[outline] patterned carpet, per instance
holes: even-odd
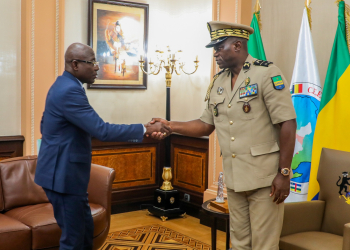
[[[211,246],[175,231],[160,225],[156,224],[154,225],[146,226],[110,233],[107,238],[104,244],[99,250],[167,250],[165,249],[174,250],[200,250],[210,250]]]

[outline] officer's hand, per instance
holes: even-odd
[[[280,173],[278,173],[274,179],[272,183],[270,197],[274,196],[273,201],[274,202],[276,202],[276,204],[279,204],[283,202],[288,197],[290,190],[290,180],[289,176],[284,176]]]
[[[156,122],[160,122],[167,126],[171,128],[170,126],[170,122],[164,119],[160,118],[152,118],[152,121],[151,119],[150,124],[154,124]],[[158,139],[164,139],[162,138],[160,138],[160,133],[154,133],[150,136],[155,139],[156,139],[160,140]],[[171,134],[167,134],[164,138],[165,138],[165,137],[170,135]]]
[[[150,136],[155,139],[162,139],[171,134],[172,131],[171,131],[170,127],[163,124],[163,123],[158,122],[155,122],[146,124],[145,125],[146,130],[145,135],[146,137]]]

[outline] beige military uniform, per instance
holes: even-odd
[[[234,249],[239,249],[267,250],[278,249],[278,243],[283,221],[283,204],[278,205],[272,202],[273,197],[269,196],[271,184],[277,173],[279,165],[279,140],[280,128],[279,123],[296,118],[296,116],[289,91],[289,85],[279,69],[274,65],[262,66],[254,65],[255,59],[249,55],[231,92],[231,74],[228,69],[218,76],[210,93],[210,98],[207,106],[200,119],[204,122],[215,126],[223,158],[223,165],[225,180],[228,192],[228,199],[230,212],[231,240]],[[277,90],[271,78],[276,76],[281,76],[284,84],[284,89]],[[246,84],[256,86],[258,92],[254,95],[244,95]]]
[[[223,158],[223,164],[226,186],[238,192],[243,191],[247,191],[259,188],[270,186],[277,173],[279,161],[279,137],[280,131],[278,123],[297,118],[296,117],[287,82],[278,68],[272,64],[267,67],[254,65],[253,62],[256,60],[249,55],[246,61],[251,64],[248,70],[242,69],[239,75],[232,91],[231,90],[231,74],[228,70],[220,74],[216,80],[210,94],[209,104],[207,106],[200,119],[204,122],[215,126]],[[249,76],[250,80],[249,85],[257,84],[257,95],[249,96],[240,98],[240,88],[246,87],[246,80]],[[282,90],[275,90],[271,77],[281,75],[285,86]],[[248,103],[250,107],[250,111],[245,113],[243,109],[244,103]],[[214,111],[215,105],[218,112],[218,116],[214,116]],[[224,89],[220,95],[220,87]]]

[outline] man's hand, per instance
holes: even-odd
[[[276,204],[279,204],[283,202],[288,197],[290,190],[290,177],[288,176],[284,176],[280,173],[278,173],[274,179],[272,183],[270,196],[274,196],[273,202],[276,202]]]
[[[164,119],[160,118],[152,118],[152,120],[148,123],[152,124],[156,124],[154,123],[159,122],[163,124],[171,129],[170,124],[170,122]],[[151,138],[155,139],[160,140],[170,135],[170,133],[165,136],[162,133],[158,132],[154,132],[151,134]]]
[[[152,122],[152,121],[144,125],[146,129],[145,136],[147,137],[151,135],[152,135],[151,137],[155,139],[160,139],[158,140],[165,138],[165,137],[170,135],[172,132],[170,127],[160,122]]]
[[[160,118],[151,118],[153,119],[149,122],[152,124],[154,124],[156,122],[160,122],[169,127],[170,127],[170,122],[164,119]]]

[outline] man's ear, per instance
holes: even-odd
[[[234,44],[237,51],[240,51],[242,48],[242,42],[240,41],[236,41]]]
[[[73,60],[71,63],[71,65],[72,69],[76,71],[77,69],[78,71],[78,62]]]

